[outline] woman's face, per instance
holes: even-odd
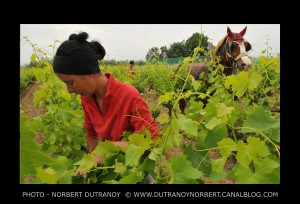
[[[79,95],[87,97],[93,95],[95,91],[95,81],[92,75],[72,75],[60,74],[56,74],[58,78],[66,84],[68,92],[71,93],[79,94]]]

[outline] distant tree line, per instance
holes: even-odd
[[[159,49],[158,47],[153,47],[148,51],[146,56],[146,60],[149,61],[156,59],[162,60],[165,59],[170,58],[187,57],[193,54],[194,48],[198,47],[199,45],[202,47],[207,48],[208,46],[212,46],[208,41],[208,36],[198,33],[194,33],[191,37],[186,40],[187,41],[184,40],[180,42],[173,42],[168,49],[167,46],[163,46]],[[203,55],[205,53],[200,52],[199,55]],[[200,44],[200,40],[201,38],[201,42]]]
[[[23,68],[42,68],[48,65],[47,64],[47,63],[51,65],[53,64],[53,59],[49,60],[48,62],[48,59],[46,64],[45,62],[47,61],[41,60],[43,61],[39,61],[35,59],[34,61],[29,61],[31,62],[20,67]],[[101,59],[100,64],[105,65],[111,66],[118,65],[129,65],[129,60],[122,60],[118,61],[114,59],[110,59],[112,60],[102,60]],[[135,66],[142,66],[146,64],[146,61],[140,60],[136,61],[134,61]]]
[[[163,46],[159,49],[158,47],[153,47],[147,52],[146,56],[146,60],[149,61],[156,59],[161,60],[172,58],[187,57],[193,54],[194,49],[200,45],[205,48],[212,46],[208,41],[208,36],[199,33],[195,33],[185,41],[177,42],[172,43],[169,48],[167,46]],[[60,41],[55,40],[53,44],[47,47],[52,49],[52,53],[45,49],[40,49],[37,45],[32,43],[27,37],[23,37],[22,41],[32,46],[34,52],[30,58],[30,63],[23,66],[24,68],[29,67],[40,67],[40,68],[44,67],[48,64],[52,65],[53,61],[54,51],[55,45]],[[109,65],[116,65],[129,64],[129,60],[117,61],[114,59],[109,60],[102,60],[100,64]],[[140,66],[147,64],[143,60],[135,61],[135,65]],[[200,51],[199,55],[204,55]],[[201,38],[201,43],[199,42]]]
[[[101,60],[100,64],[101,62],[101,64],[113,66],[114,65],[129,65],[129,60],[123,60],[117,61],[114,59],[110,59],[112,60]],[[146,62],[142,60],[137,60],[139,61],[134,61],[134,64],[137,66],[141,66],[146,64]]]
[[[53,44],[48,45],[47,48],[40,48],[38,45],[31,42],[27,36],[25,36],[20,39],[21,43],[26,44],[27,44],[32,47],[33,52],[31,56],[30,55],[30,60],[29,64],[26,64],[19,67],[22,68],[42,68],[47,66],[48,65],[53,65],[53,58],[55,54],[56,47],[56,43],[60,43],[60,41],[56,40],[54,40]],[[105,65],[113,66],[114,65],[129,65],[129,60],[122,60],[118,61],[114,59],[110,59],[112,60],[101,60],[100,64]],[[135,66],[141,66],[146,64],[146,61],[140,60],[134,61]]]

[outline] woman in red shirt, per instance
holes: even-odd
[[[99,70],[98,60],[102,60],[106,53],[104,48],[99,42],[95,41],[87,42],[88,34],[84,32],[77,34],[71,34],[68,40],[64,41],[58,48],[53,63],[53,69],[58,78],[63,81],[66,85],[69,93],[73,93],[81,95],[81,100],[84,113],[84,126],[86,129],[86,135],[88,151],[92,152],[97,145],[100,137],[102,141],[109,140],[121,147],[127,146],[127,141],[121,141],[121,136],[124,131],[139,132],[144,128],[148,129],[151,133],[153,139],[159,135],[159,130],[157,125],[150,113],[147,106],[139,92],[133,86],[119,82],[109,73],[104,74]],[[99,160],[101,161],[101,155]]]

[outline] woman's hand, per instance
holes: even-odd
[[[80,170],[80,166],[76,171],[76,173],[75,171],[76,176],[83,176],[84,179],[86,179],[88,175],[88,172],[84,172]]]
[[[114,141],[116,142],[112,142],[117,146],[118,146],[122,149],[128,146],[128,141]]]
[[[104,162],[103,163],[103,159],[101,155],[99,154],[97,154],[95,155],[96,159],[97,166],[102,166]]]

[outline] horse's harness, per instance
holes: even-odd
[[[232,66],[230,67],[224,66],[224,68],[231,69],[233,69],[233,72],[236,73],[237,68],[241,69],[241,70],[243,69],[242,65],[238,65],[237,61],[243,57],[246,56],[248,56],[248,54],[247,52],[251,49],[251,45],[248,41],[248,46],[246,48],[246,52],[241,52],[237,57],[233,57],[231,51],[231,47],[233,42],[236,42],[238,44],[242,44],[237,41],[238,40],[242,40],[242,43],[247,42],[246,40],[242,38],[238,38],[236,37],[236,33],[232,33],[234,34],[234,38],[233,41],[230,42],[229,39],[229,37],[227,37],[225,45],[223,48],[225,52],[225,57],[227,61],[227,62],[232,63]]]

